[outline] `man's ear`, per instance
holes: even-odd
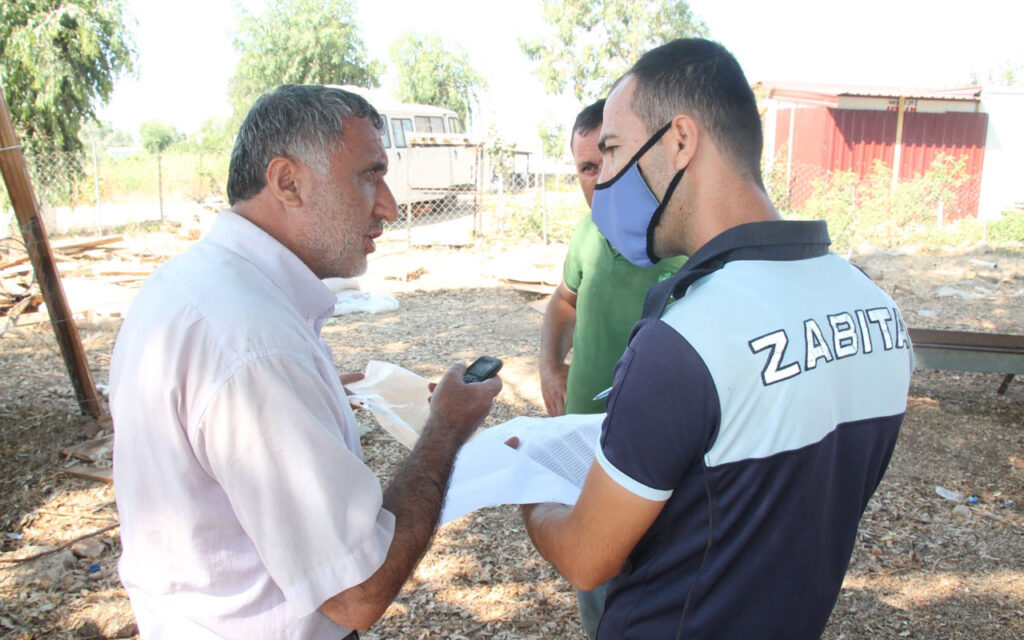
[[[267,187],[272,195],[281,202],[284,207],[295,208],[302,204],[299,175],[299,167],[295,160],[283,156],[279,156],[272,159],[266,170],[266,179]]]
[[[676,114],[672,120],[669,130],[664,134],[674,172],[689,166],[701,142],[701,131],[693,117],[687,114]]]

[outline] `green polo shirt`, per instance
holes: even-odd
[[[578,296],[576,308],[577,315],[573,339],[573,353],[568,376],[565,406],[565,413],[600,413],[605,411],[605,399],[593,401],[594,396],[611,386],[614,367],[624,352],[631,329],[640,318],[645,295],[650,286],[674,274],[687,261],[684,256],[662,260],[650,268],[639,267],[631,263],[614,249],[587,214],[578,224],[572,236],[564,266],[563,278],[568,289]]]

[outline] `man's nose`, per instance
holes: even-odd
[[[377,191],[376,200],[373,212],[374,216],[390,222],[395,222],[398,218],[398,210],[397,203],[390,189],[385,181],[381,181],[380,187]]]

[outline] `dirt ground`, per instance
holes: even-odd
[[[1009,640],[1024,638],[1024,380],[1013,380],[1004,395],[996,394],[1003,375],[919,370],[912,381],[907,418],[891,465],[863,520],[849,573],[824,637],[831,640],[892,638]],[[60,450],[112,429],[79,415],[52,331],[43,323],[11,328],[0,341],[0,639],[133,637],[135,628],[115,567],[120,552],[116,527],[66,550],[60,545],[118,523],[110,485],[70,477],[65,470],[78,463]],[[564,246],[538,246],[411,249],[383,244],[361,286],[368,293],[391,293],[399,300],[399,311],[341,316],[323,330],[340,371],[361,371],[369,359],[388,360],[435,380],[453,360],[491,353],[504,359],[504,389],[487,424],[495,424],[523,414],[543,414],[536,371],[541,315],[528,305],[544,296],[511,288],[502,278],[556,280]],[[446,525],[394,605],[363,638],[520,638],[525,639],[580,638],[573,590],[532,548],[515,507],[485,509]],[[1024,334],[1024,251],[995,253],[982,248],[953,254],[910,249],[897,254],[864,248],[849,257],[897,298],[909,326]],[[95,318],[79,326],[97,383],[105,383],[119,320]],[[363,438],[365,461],[385,480],[403,457],[404,450],[362,413],[359,421],[372,428]],[[177,238],[150,236],[125,242],[159,244],[165,256],[182,249]],[[20,564],[5,561],[55,549],[53,553]],[[960,501],[939,497],[937,486],[964,495]]]

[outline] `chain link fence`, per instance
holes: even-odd
[[[389,151],[389,172],[386,179],[399,205],[399,220],[388,224],[390,237],[404,238],[408,244],[468,245],[481,237],[501,237],[516,241],[567,241],[575,224],[587,211],[570,164],[553,162],[538,155],[483,145],[426,145]],[[91,150],[78,154],[63,153],[25,156],[47,231],[54,236],[70,233],[106,233],[128,226],[163,221],[192,225],[200,217],[227,207],[225,191],[230,150],[178,151],[156,156],[139,150],[116,148]],[[7,220],[7,235],[17,234],[6,190],[0,192],[0,211]]]
[[[222,190],[226,182],[230,149],[171,152],[157,156],[136,149],[112,148],[108,149],[89,149],[82,153],[27,154],[25,160],[45,226],[50,234],[57,236],[72,232],[103,233],[113,229],[159,221],[191,224],[203,212],[227,205]],[[0,194],[0,214],[6,221],[4,228],[9,235],[16,231],[8,195],[4,189]]]
[[[493,144],[459,145],[413,144],[405,149],[388,149],[390,166],[387,180],[399,205],[399,220],[389,224],[387,239],[413,244],[467,245],[481,238],[498,238],[513,242],[568,242],[575,224],[588,212],[571,164]],[[48,231],[55,235],[73,232],[102,233],[161,220],[197,226],[201,217],[228,206],[224,195],[230,149],[179,151],[158,156],[132,149],[91,149],[84,153],[27,156],[27,164]],[[924,175],[893,182],[891,170],[879,163],[874,172],[862,177],[850,172],[828,172],[818,167],[776,160],[765,168],[764,182],[774,203],[788,218],[827,219],[835,247],[860,243],[897,244],[924,228],[937,228],[966,216],[970,220],[977,209],[980,177],[967,176],[961,159],[942,157]],[[0,216],[8,235],[18,235],[5,190],[0,192]]]
[[[481,237],[496,237],[512,241],[567,242],[576,223],[587,211],[571,165],[552,161],[537,154],[518,152],[497,146],[475,145],[448,147],[412,145],[403,159],[392,156],[387,180],[399,205],[399,219],[389,225],[391,232],[404,233],[409,244],[468,244]]]

